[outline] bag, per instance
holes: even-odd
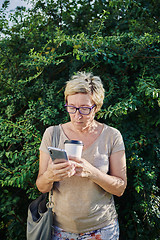
[[[53,217],[52,206],[47,208],[47,194],[41,194],[37,199],[31,202],[28,209],[27,228],[27,239],[30,240],[51,240],[52,234]]]
[[[49,194],[49,201],[47,204],[48,194],[46,193],[42,194],[35,200],[31,202],[28,208],[27,227],[27,240],[51,240],[53,232],[53,214],[52,210],[53,206],[52,198],[53,194],[53,186],[52,189]],[[60,134],[59,126],[54,126],[54,130],[52,142],[52,145],[56,147],[58,145]]]

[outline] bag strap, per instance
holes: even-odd
[[[54,126],[53,129],[52,145],[54,147],[58,147],[59,142],[60,138],[60,129],[59,124],[58,126]]]
[[[60,138],[60,129],[59,125],[57,126],[53,126],[53,131],[52,142],[52,146],[54,147],[58,147],[59,142]],[[53,188],[55,187],[52,187],[51,191],[49,193],[49,208],[53,208],[54,204],[52,198],[53,200]]]

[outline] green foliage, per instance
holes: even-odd
[[[65,83],[75,71],[91,71],[102,78],[106,92],[103,108],[96,116],[98,120],[119,129],[124,137],[126,148],[128,175],[128,186],[122,198],[116,198],[116,204],[119,215],[121,234],[121,239],[131,240],[135,239],[140,240],[147,239],[156,240],[160,239],[160,215],[159,180],[160,165],[159,161],[160,155],[159,133],[160,125],[160,89],[159,85],[160,77],[159,19],[156,1],[90,1],[86,0],[66,1],[53,0],[41,1],[33,1],[33,8],[25,11],[25,8],[17,8],[14,13],[10,13],[9,18],[13,21],[11,26],[6,18],[8,1],[5,2],[0,10],[4,18],[0,19],[0,29],[4,36],[0,41],[0,172],[0,186],[1,190],[0,203],[0,211],[1,215],[0,230],[3,239],[25,239],[27,208],[30,201],[39,195],[35,183],[38,171],[39,147],[43,133],[46,127],[68,121],[68,117],[64,109],[64,98],[63,94]]]

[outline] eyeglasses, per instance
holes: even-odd
[[[85,115],[89,115],[91,111],[96,105],[95,104],[91,107],[80,107],[78,108],[74,106],[72,106],[65,104],[65,107],[68,113],[75,114],[77,110],[78,110],[80,114]]]

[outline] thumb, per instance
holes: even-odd
[[[53,160],[50,158],[49,160],[49,164],[53,164]]]

